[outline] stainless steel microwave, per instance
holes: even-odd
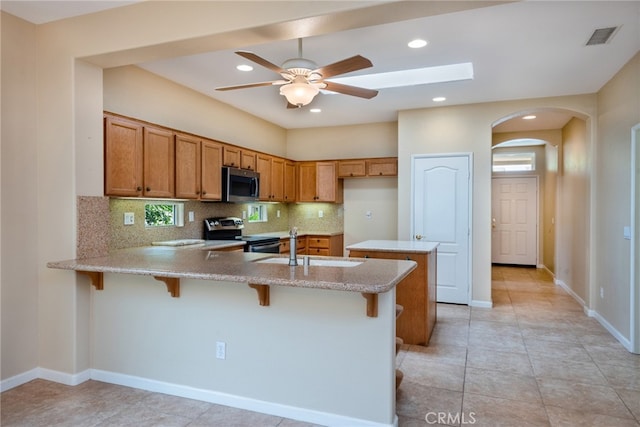
[[[259,173],[254,171],[231,167],[222,167],[222,201],[227,202],[248,202],[257,201],[259,197]]]

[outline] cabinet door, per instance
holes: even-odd
[[[298,194],[297,201],[302,202],[312,202],[317,200],[316,191],[316,162],[304,162],[298,164]]]
[[[256,153],[251,151],[245,150],[241,150],[240,157],[241,155],[241,168],[251,170],[257,170],[257,157]]]
[[[258,154],[256,162],[256,171],[260,174],[260,178],[259,199],[265,201],[270,201],[272,196],[271,189],[271,157],[263,154]]]
[[[285,161],[284,170],[284,191],[283,202],[296,202],[296,183],[297,179],[296,168],[296,163],[289,161]]]
[[[334,161],[330,162],[317,162],[316,181],[316,201],[329,202],[342,202],[342,192],[340,187],[340,183],[337,177],[337,162]]]
[[[201,157],[201,200],[222,200],[222,171],[223,145],[209,140],[202,140]]]
[[[366,160],[367,170],[367,174],[370,176],[397,176],[397,158],[382,158],[378,159],[370,159]]]
[[[338,176],[343,178],[346,177],[364,177],[366,174],[366,169],[365,160],[344,160],[338,162]]]
[[[272,158],[271,163],[271,201],[281,202],[285,200],[284,198],[285,186],[285,160],[280,158]]]
[[[175,153],[174,136],[172,132],[167,130],[149,127],[144,128],[143,148],[144,166],[143,165],[144,183],[143,195],[147,197],[154,197],[169,198],[174,197],[175,193],[174,184],[175,186]]]
[[[241,151],[238,147],[228,146],[225,145],[223,151],[223,161],[224,166],[229,166],[239,168],[241,167]]]
[[[175,138],[175,157],[176,167],[175,171],[176,177],[175,194],[177,198],[192,199],[198,199],[200,196],[201,186],[201,139],[190,136],[177,134]]]
[[[105,196],[125,196],[132,197],[141,195],[143,182],[143,125],[111,117],[105,117],[105,139],[104,150]]]

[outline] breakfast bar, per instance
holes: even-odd
[[[91,283],[92,379],[207,401],[322,425],[391,426],[398,422],[395,413],[395,287],[417,267],[414,261],[319,257],[310,257],[310,265],[288,266],[288,257],[275,254],[213,251],[202,248],[149,246],[114,251],[105,256],[48,263],[51,269],[78,271],[78,284]],[[162,281],[172,297],[167,297]]]

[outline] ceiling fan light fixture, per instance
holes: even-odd
[[[319,92],[319,88],[317,86],[306,83],[295,82],[281,86],[280,90],[280,94],[284,96],[290,104],[300,107],[309,104]]]
[[[246,72],[254,70],[253,69],[253,67],[249,65],[245,64],[241,64],[236,67],[237,70]]]

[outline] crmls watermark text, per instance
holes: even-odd
[[[425,421],[429,424],[435,424],[439,423],[441,424],[459,425],[476,424],[475,412],[463,413],[435,412],[428,412],[425,416]]]

